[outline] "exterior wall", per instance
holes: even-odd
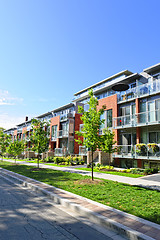
[[[75,130],[74,128],[75,132],[78,131],[79,131],[80,124],[83,124],[82,120],[80,118],[81,114],[79,114],[75,113]],[[75,154],[79,154],[79,144],[74,140],[74,152]],[[78,138],[78,137],[75,133],[74,135],[74,139],[79,139]],[[84,140],[82,139],[84,138],[80,137],[81,140]]]
[[[105,110],[109,110],[112,109],[112,118],[117,117],[118,117],[118,111],[117,98],[117,94],[110,96],[99,100],[99,102],[98,100],[99,104],[97,108],[98,110],[102,108],[102,106],[104,106],[105,104],[106,108]],[[115,134],[114,140],[118,143],[118,130],[114,129],[113,131]]]
[[[51,141],[52,133],[52,126],[57,125],[57,131],[61,130],[60,129],[60,116],[56,116],[56,117],[51,118],[50,129],[50,139],[49,146],[51,149],[51,151],[54,150],[53,147],[53,142]],[[56,148],[59,148],[59,139],[57,138],[56,144]]]
[[[15,130],[13,135],[13,139],[16,135],[17,138],[17,130]]]

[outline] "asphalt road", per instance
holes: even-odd
[[[41,198],[18,186],[12,183],[8,182],[1,177],[0,178],[0,240],[39,240],[43,239],[50,240],[78,240],[97,240],[122,239],[120,236],[110,237],[105,234],[100,232],[86,224],[85,224],[58,207],[45,201]]]
[[[160,182],[160,173],[156,173],[158,174],[149,175],[141,178],[141,179],[151,181]]]

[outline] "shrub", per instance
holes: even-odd
[[[90,162],[87,166],[87,168],[91,168],[92,166],[92,164]],[[95,163],[93,163],[93,167],[95,167]]]
[[[64,162],[64,158],[62,157],[54,157],[54,159],[53,159],[55,164],[59,164],[63,162]]]
[[[99,167],[102,165],[99,163],[98,162],[96,166]]]

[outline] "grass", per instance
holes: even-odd
[[[38,171],[32,171],[32,167],[24,165],[16,165],[6,162],[0,162],[0,167],[2,167],[15,172],[35,179],[65,190],[79,195],[93,200],[112,207],[143,218],[154,222],[160,224],[160,192],[154,190],[150,190],[139,187],[129,185],[107,180],[98,180],[98,182],[94,181],[94,184],[88,180],[90,177],[77,174],[47,169],[42,169]]]
[[[130,177],[134,178],[138,178],[143,176],[145,175],[139,174],[127,173],[121,172],[107,171],[100,170],[96,169],[92,170],[95,172],[98,172],[108,174],[116,175]],[[91,171],[91,168],[75,168],[81,170]]]
[[[144,176],[145,175],[140,174],[126,173],[122,172],[106,171],[101,171],[97,169],[94,169],[94,172],[99,172],[107,174],[117,175],[122,176],[128,177],[137,178]],[[44,162],[41,160],[40,159],[39,163],[42,163],[46,165],[61,167],[68,167],[68,165],[62,165],[51,163]],[[37,160],[29,160],[25,159],[21,160],[19,159],[16,161],[25,161],[29,163],[36,163],[37,165]],[[75,169],[80,170],[91,171],[91,168],[82,168],[80,167]],[[9,160],[13,160],[15,159],[11,159]]]

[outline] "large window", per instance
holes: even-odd
[[[107,127],[112,127],[112,109],[110,109],[106,111],[107,117],[106,115],[107,123]]]
[[[57,125],[53,125],[55,126],[52,126],[52,136],[53,138],[57,138]]]

